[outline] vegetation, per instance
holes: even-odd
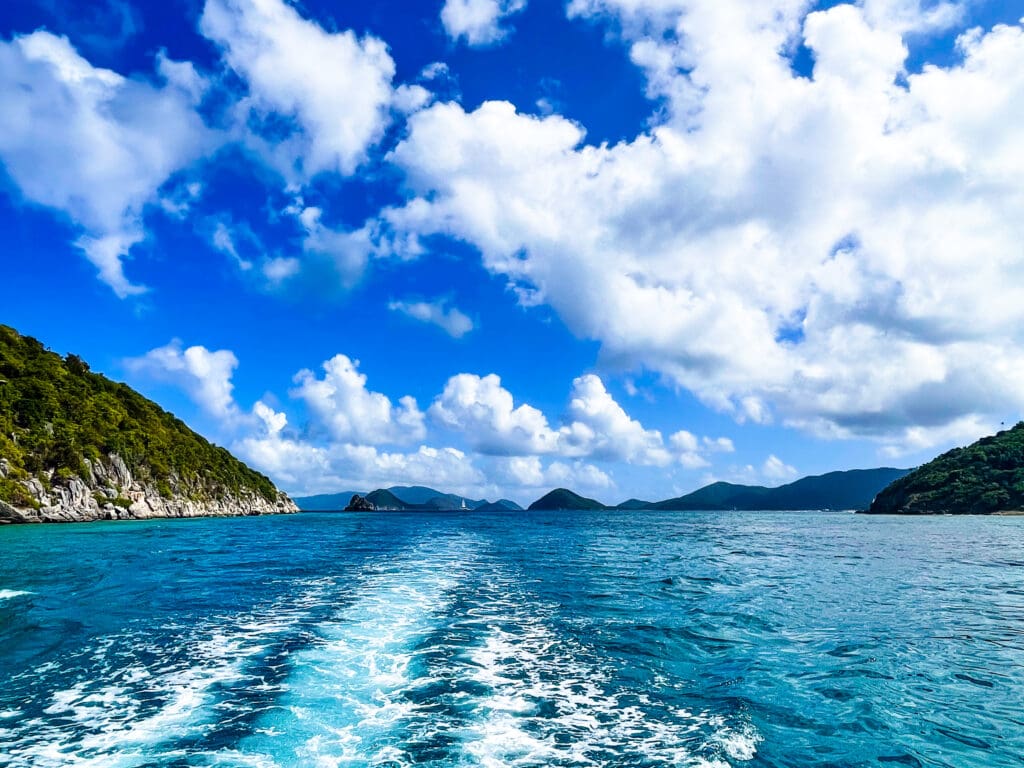
[[[880,491],[890,483],[908,473],[907,469],[880,468],[864,470],[849,470],[802,478],[792,483],[774,488],[716,482],[685,496],[656,503],[651,508],[665,510],[757,510],[866,509]]]
[[[867,511],[880,514],[990,514],[995,512],[1024,510],[1024,421],[1012,428],[982,439],[969,446],[949,451],[893,483],[879,494]]]
[[[100,460],[113,453],[119,455],[137,478],[155,482],[161,493],[169,496],[174,485],[183,486],[194,499],[252,490],[272,502],[278,497],[272,481],[234,458],[227,450],[209,443],[173,416],[125,385],[90,371],[88,365],[74,354],[63,358],[45,349],[41,343],[0,324],[0,459],[7,460],[9,480],[0,479],[0,499],[18,506],[28,506],[24,488],[14,480],[36,476],[43,480],[51,470],[57,478],[88,475],[84,459]],[[127,499],[112,499],[114,505],[126,505]]]
[[[567,489],[561,488],[553,490],[530,505],[529,510],[576,510],[607,509],[605,505],[593,499],[583,497]]]

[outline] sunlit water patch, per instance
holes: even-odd
[[[331,515],[0,529],[0,754],[0,767],[157,766],[517,768],[564,767],[800,768],[810,766],[1024,767],[1024,519],[885,519],[836,514],[519,513]]]

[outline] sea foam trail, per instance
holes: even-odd
[[[521,578],[495,573],[481,589],[467,620],[479,628],[483,640],[463,654],[466,672],[484,693],[463,702],[469,724],[462,733],[463,762],[490,768],[541,766],[671,765],[692,768],[725,768],[754,758],[761,737],[750,723],[742,719],[683,707],[657,697],[657,691],[639,691],[617,680],[612,662],[601,654],[566,635],[554,632],[554,608],[523,593]],[[666,680],[663,689],[671,692],[671,682]]]
[[[16,598],[33,594],[32,592],[19,590],[0,589],[0,601],[11,600]]]
[[[218,754],[220,764],[267,766],[410,765],[416,760],[408,754],[406,735],[432,716],[410,697],[408,692],[424,682],[415,676],[414,663],[426,640],[437,628],[451,602],[453,593],[468,576],[478,543],[467,535],[425,541],[384,563],[367,568],[353,598],[336,616],[311,628],[312,642],[291,656],[291,670],[277,707],[257,724],[258,732],[240,743],[230,755]]]
[[[11,681],[12,687],[27,689],[17,721],[0,721],[0,766],[20,767],[133,768],[185,756],[185,750],[178,746],[183,740],[201,737],[223,714],[221,692],[233,685],[257,686],[263,681],[252,669],[265,651],[304,619],[310,607],[322,602],[329,582],[321,581],[305,583],[297,595],[257,611],[223,618],[214,624],[197,627],[164,627],[172,634],[158,643],[146,631],[106,637],[93,648],[59,662],[53,662]],[[60,690],[32,690],[33,678],[46,677],[77,681]]]

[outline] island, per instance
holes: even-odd
[[[77,522],[104,520],[256,515],[298,512],[297,506],[266,477],[188,428],[183,422],[129,387],[91,371],[87,363],[73,353],[63,357],[46,349],[39,341],[0,324],[0,523]]]
[[[584,497],[564,488],[554,489],[528,506],[528,510],[532,511],[543,510],[594,510],[609,509],[603,504],[593,499]]]
[[[866,511],[871,514],[1024,514],[1024,421],[1011,428],[981,439],[970,445],[948,451],[894,482],[878,494]]]

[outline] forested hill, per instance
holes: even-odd
[[[984,514],[1024,511],[1024,421],[1012,428],[982,439],[968,446],[952,450],[927,463],[895,482],[879,493],[868,511],[877,514]]]
[[[268,511],[289,511],[293,507],[268,478],[233,457],[226,449],[213,445],[169,413],[127,386],[90,371],[88,364],[74,354],[63,357],[47,350],[40,342],[0,324],[0,502],[6,503],[6,517],[14,518],[11,508],[30,512],[52,507],[55,519],[92,519],[96,517],[137,517],[202,514],[252,514]],[[146,504],[155,496],[161,497],[166,503]]]

